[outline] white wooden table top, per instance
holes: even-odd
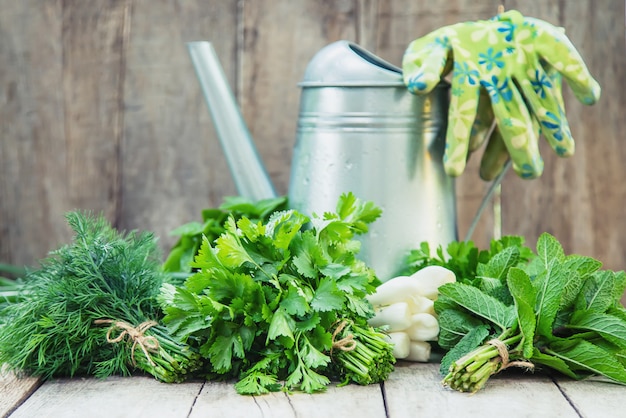
[[[89,378],[57,379],[41,383],[35,378],[17,379],[8,373],[0,377],[0,416],[15,418],[31,417],[88,418],[143,417],[176,418],[223,417],[233,418],[278,417],[359,417],[507,417],[582,417],[599,418],[626,417],[626,387],[599,381],[574,381],[564,378],[554,379],[544,374],[525,374],[511,369],[491,378],[484,389],[475,394],[459,393],[442,386],[437,364],[399,363],[385,384],[365,386],[351,385],[342,387],[330,386],[326,392],[312,395],[300,393],[287,394],[282,392],[259,396],[243,396],[236,393],[232,383],[223,383],[196,381],[179,384],[162,384],[150,377],[112,378],[101,380]]]

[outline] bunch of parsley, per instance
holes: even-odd
[[[166,315],[164,321],[172,331],[198,350],[209,362],[209,377],[235,378],[237,392],[244,394],[259,394],[278,390],[284,385],[285,390],[298,389],[310,393],[324,390],[332,379],[363,384],[379,382],[387,378],[393,367],[392,345],[385,341],[384,335],[367,325],[367,319],[373,315],[373,309],[364,296],[373,292],[378,281],[372,269],[356,257],[361,245],[353,235],[367,232],[369,224],[379,216],[382,211],[370,202],[362,202],[349,193],[340,197],[336,212],[310,218],[294,210],[275,211],[266,222],[254,222],[245,216],[237,219],[229,217],[225,224],[225,231],[213,242],[205,238],[192,266],[197,272],[186,280],[183,286],[165,285],[161,298]]]
[[[457,282],[444,285],[439,288],[440,295],[435,303],[440,325],[439,345],[447,352],[442,360],[441,369],[445,384],[456,390],[474,392],[480,390],[492,375],[509,366],[519,366],[531,369],[536,367],[554,370],[575,379],[599,375],[621,384],[626,384],[626,311],[620,301],[626,287],[626,273],[602,270],[600,261],[580,255],[565,255],[561,244],[551,235],[544,232],[537,241],[536,252],[528,258],[528,248],[519,240],[504,240],[517,245],[496,245],[497,251],[483,254],[484,262],[468,263],[466,258],[458,263],[469,271],[475,266],[474,273],[467,273]]]
[[[211,243],[225,231],[225,222],[231,217],[237,220],[244,216],[254,222],[261,221],[265,222],[273,212],[286,209],[288,199],[284,196],[254,201],[241,196],[227,196],[219,207],[203,209],[201,213],[202,222],[194,221],[181,225],[169,234],[180,237],[170,250],[163,264],[163,269],[172,276],[185,278],[189,276],[192,271],[191,263],[198,252],[205,236]]]

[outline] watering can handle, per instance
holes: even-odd
[[[229,168],[239,194],[254,201],[277,197],[273,186],[254,145],[252,138],[229,86],[212,44],[205,41],[187,43],[188,50],[214,123],[220,143],[228,163]]]

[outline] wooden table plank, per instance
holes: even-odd
[[[351,385],[342,387],[330,386],[325,393],[310,395],[299,393],[290,396],[290,402],[295,412],[293,416],[298,418],[319,417],[386,417],[384,401],[381,385],[375,384],[367,386]]]
[[[40,386],[40,381],[38,378],[30,377],[19,378],[14,374],[6,370],[6,367],[2,367],[0,371],[0,417],[5,418],[20,404]]]
[[[483,390],[475,394],[457,392],[443,386],[438,364],[401,363],[396,366],[396,370],[384,384],[384,389],[389,418],[396,418],[412,416],[441,417],[453,416],[476,417],[507,416],[507,418],[544,416],[549,417],[575,417],[579,416],[549,377],[536,374],[524,374],[511,370],[491,378]]]
[[[302,418],[326,416],[351,416],[386,417],[382,393],[380,385],[372,385],[366,386],[350,385],[342,387],[330,385],[324,393],[309,394],[297,392],[289,394],[281,392],[258,396],[242,396],[237,394],[232,384],[212,383],[205,384],[189,418],[207,417],[218,418],[294,417]]]
[[[272,394],[256,397],[238,395],[234,388],[234,383],[227,383],[207,382],[198,397],[189,418],[209,417],[213,418],[230,417],[247,417],[251,418],[264,417],[266,412],[271,409],[274,416],[290,416],[292,413],[288,407],[287,402],[282,402],[283,394]]]
[[[332,384],[326,392],[312,395],[303,393],[286,394],[282,392],[259,396],[244,396],[237,394],[232,383],[198,382],[179,384],[164,384],[147,377],[117,378],[102,380],[92,379],[58,379],[47,382],[12,414],[10,418],[31,417],[56,417],[63,418],[84,417],[87,412],[90,417],[122,417],[126,418],[150,416],[183,418],[187,417],[194,418],[208,416],[215,418],[223,417],[234,418],[238,417],[247,418],[274,416],[302,418],[324,416],[331,414],[350,415],[354,414],[375,417],[386,417],[380,385],[338,387]]]
[[[172,418],[180,418],[187,417],[203,385],[202,381],[179,384],[167,384],[161,383],[150,377],[135,377],[129,378],[114,377],[103,380],[89,378],[57,379],[46,382],[9,417],[14,418],[28,417],[71,418],[117,418],[147,417]]]
[[[437,363],[428,364],[400,362],[384,385],[357,386],[351,385],[343,387],[329,386],[327,392],[312,395],[301,393],[276,393],[260,396],[242,396],[236,393],[233,383],[192,381],[181,384],[163,384],[149,377],[94,379],[57,379],[46,382],[37,389],[36,385],[29,389],[26,384],[29,379],[4,378],[0,381],[2,412],[6,416],[20,400],[10,393],[19,393],[18,385],[22,387],[21,398],[29,398],[11,414],[9,418],[32,417],[125,417],[129,418],[151,416],[179,418],[222,417],[234,418],[277,417],[358,416],[364,417],[453,416],[473,417],[497,416],[506,411],[507,418],[544,416],[557,417],[607,418],[624,416],[621,401],[625,392],[624,386],[591,380],[579,382],[565,379],[554,381],[545,374],[525,374],[516,370],[508,370],[492,378],[483,390],[473,395],[454,391],[442,386]]]
[[[622,385],[607,382],[597,378],[592,378],[581,381],[577,381],[565,378],[557,379],[557,384],[574,408],[585,418],[599,418],[622,417],[626,416],[626,412],[624,406],[624,401],[626,394],[626,387]]]

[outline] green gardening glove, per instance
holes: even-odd
[[[600,96],[600,87],[590,74],[582,59],[562,30],[538,19],[527,18],[512,9],[487,21],[467,22],[444,27],[412,42],[405,53],[403,60],[404,81],[409,90],[417,94],[427,94],[448,74],[452,72],[451,96],[444,166],[448,175],[457,176],[463,172],[469,154],[487,141],[487,148],[481,162],[481,176],[486,179],[494,177],[509,157],[512,161],[514,169],[522,178],[535,178],[542,174],[543,162],[539,153],[538,140],[540,131],[558,155],[568,156],[574,153],[574,144],[565,115],[561,90],[561,77],[564,77],[578,99],[585,104],[594,104]],[[495,118],[497,126],[488,138],[486,134]]]

